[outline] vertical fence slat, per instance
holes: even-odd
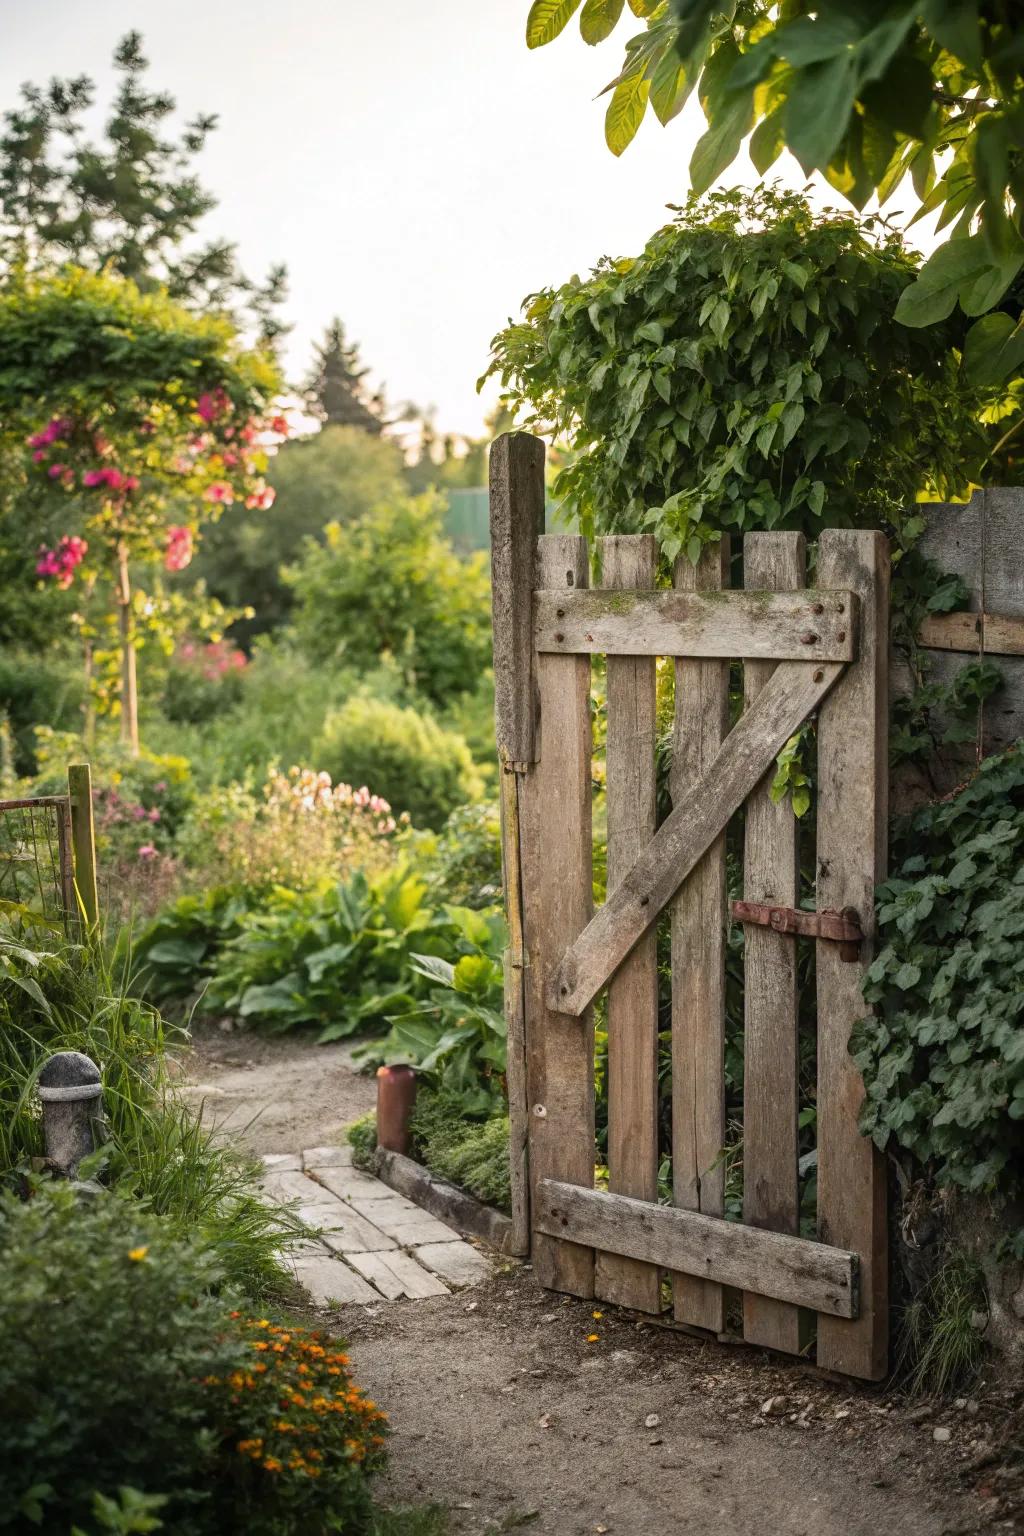
[[[724,1058],[726,869],[724,833],[710,848],[685,883],[672,908],[672,1100],[673,1196],[675,1205],[718,1217],[724,1213],[725,1178],[722,1152],[725,1136]],[[675,709],[671,787],[674,800],[706,772],[727,733],[729,664],[723,660],[675,660]],[[674,1310],[677,1321],[721,1332],[724,1326],[724,1293],[721,1285],[693,1275],[673,1275]],[[681,590],[717,590],[729,585],[729,541],[725,536],[718,545],[708,545],[696,568],[683,556],[676,563],[675,586]]]
[[[512,1215],[511,1252],[525,1257],[530,1251],[528,1105],[521,842],[523,782],[534,759],[535,678],[532,621],[535,551],[544,527],[544,443],[526,433],[505,434],[492,444],[489,459],[490,492],[489,501],[491,555],[496,737],[499,758],[503,885],[509,940],[504,967],[504,996],[507,1031],[507,1084],[510,1130],[510,1184]]]
[[[888,542],[880,532],[830,529],[820,538],[817,576],[820,586],[851,589],[859,598],[859,652],[821,708],[818,727],[818,778],[817,897],[818,910],[854,908],[866,936],[859,963],[843,961],[838,944],[817,943],[818,1065],[818,1230],[821,1240],[860,1254],[860,1310],[857,1319],[844,1320],[818,1315],[817,1363],[823,1368],[876,1380],[887,1370],[887,1255],[885,1162],[880,1152],[856,1128],[864,1084],[847,1051],[851,1025],[867,1011],[861,992],[863,974],[870,961],[874,928],[874,888],[886,871],[888,765]]]
[[[793,1234],[799,1231],[798,1132],[798,1010],[796,938],[761,926],[747,925],[744,948],[743,1220],[750,1225]],[[744,898],[750,902],[791,907],[798,906],[798,825],[788,800],[777,805],[770,800],[770,774],[747,800],[743,879]],[[748,533],[743,543],[744,587],[757,591],[799,590],[805,585],[805,542],[801,533]],[[746,1291],[743,1298],[743,1334],[747,1342],[796,1353],[800,1349],[798,1307]],[[773,662],[749,660],[744,663],[744,707],[749,708],[776,668]]]
[[[656,930],[652,928],[639,942],[609,984],[607,1003],[608,1057],[608,1154],[610,1191],[656,1202],[658,1165],[658,990]],[[607,881],[610,894],[654,833],[656,820],[655,752],[656,717],[656,658],[611,655],[607,662]],[[660,1272],[656,1266],[620,1255],[597,1252],[594,1293],[601,1299],[649,1312],[660,1311]],[[605,537],[598,542],[603,588],[642,590],[654,588],[657,557],[656,543],[652,535]]]
[[[521,781],[521,861],[524,911],[530,1188],[545,1176],[592,1188],[594,1176],[594,1050],[592,1013],[576,1018],[547,1010],[543,997],[549,972],[592,916],[590,660],[588,656],[542,654],[535,663],[539,700],[539,748],[536,765]],[[535,1272],[540,1285],[586,1297],[594,1295],[594,1249],[535,1233],[532,1250]],[[588,585],[587,541],[579,536],[547,535],[537,541],[536,578],[539,588],[567,590]]]
[[[79,915],[76,895],[75,864],[72,829],[72,815],[70,803],[62,801],[55,806],[58,859],[58,870],[61,906],[68,923],[74,923]]]

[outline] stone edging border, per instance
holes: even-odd
[[[374,1170],[380,1180],[461,1232],[484,1239],[500,1253],[509,1253],[512,1236],[512,1223],[508,1216],[481,1202],[463,1190],[440,1177],[424,1166],[401,1154],[378,1147],[374,1159]]]

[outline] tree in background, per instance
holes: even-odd
[[[352,427],[369,434],[380,435],[385,425],[383,393],[370,394],[365,382],[369,369],[361,365],[358,344],[346,341],[344,327],[340,319],[336,318],[328,328],[323,342],[315,347],[313,366],[304,390],[304,398],[311,412],[325,425]]]
[[[116,623],[122,739],[138,751],[136,660],[140,622],[156,624],[161,616],[158,602],[132,587],[131,565],[161,562],[171,572],[188,566],[200,525],[238,498],[255,508],[268,504],[271,494],[260,476],[266,465],[265,441],[286,429],[282,419],[268,414],[281,380],[268,353],[243,350],[231,321],[223,316],[197,316],[171,302],[162,291],[144,294],[127,278],[69,268],[57,276],[13,276],[0,289],[0,414],[7,453],[20,444],[27,499],[36,512],[36,574],[43,582],[64,591],[76,584],[88,658],[103,660],[91,647],[98,627],[88,614],[93,593],[104,617]]]
[[[306,653],[317,660],[365,668],[386,656],[394,658],[409,684],[439,705],[475,688],[490,659],[489,578],[484,554],[462,560],[443,536],[441,500],[429,494],[414,498],[396,497],[349,524],[328,524],[325,545],[308,540],[301,561],[288,576],[297,594],[296,630]]]
[[[179,140],[166,137],[166,123],[176,104],[167,92],[148,92],[141,36],[133,30],[116,46],[114,64],[122,78],[99,144],[87,137],[85,119],[95,103],[95,84],[85,76],[23,87],[21,105],[5,114],[0,146],[0,260],[9,268],[52,269],[68,261],[93,271],[109,270],[133,281],[144,292],[163,285],[173,299],[203,312],[243,305],[265,341],[274,339],[283,328],[275,312],[284,295],[284,268],[273,268],[263,286],[255,284],[240,271],[234,245],[219,240],[186,250],[185,243],[217,203],[195,176],[194,163],[218,119],[206,114],[189,123]]]
[[[284,579],[283,568],[298,559],[308,540],[322,543],[326,526],[332,522],[345,527],[367,515],[375,505],[399,498],[404,488],[404,465],[400,448],[387,437],[370,435],[353,427],[327,425],[317,434],[287,443],[270,464],[267,478],[277,497],[272,504],[253,509],[236,501],[205,534],[192,573],[205,579],[211,593],[230,607],[250,606],[255,617],[238,621],[232,627],[232,638],[245,645],[255,636],[288,622],[295,602],[295,589]]]
[[[622,68],[606,88],[610,95],[605,131],[612,152],[622,154],[650,106],[663,125],[678,115],[695,88],[708,125],[689,162],[692,191],[704,192],[726,171],[749,136],[749,155],[762,176],[788,148],[808,175],[816,169],[859,209],[876,193],[884,206],[909,173],[921,205],[916,218],[939,210],[939,227],[951,232],[900,296],[897,318],[908,327],[928,326],[949,316],[958,303],[965,315],[978,318],[967,336],[964,367],[973,382],[1002,381],[1018,373],[1024,361],[1024,331],[1019,294],[1009,290],[1024,266],[1024,36],[1015,7],[1002,0],[834,0],[827,6],[792,0],[629,0],[630,11],[646,21],[646,29],[628,41]],[[595,45],[610,35],[624,10],[624,0],[532,0],[525,27],[528,47],[544,46],[559,34],[578,10],[583,41]]]

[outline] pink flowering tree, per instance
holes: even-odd
[[[222,316],[194,316],[159,293],[141,293],[129,280],[72,269],[55,276],[10,278],[0,289],[0,430],[23,446],[28,487],[42,532],[36,560],[36,577],[60,590],[80,586],[79,621],[88,645],[105,623],[116,632],[117,685],[114,690],[124,743],[138,751],[138,696],[135,653],[167,607],[139,579],[154,571],[180,572],[189,565],[204,525],[234,503],[265,509],[273,494],[263,478],[268,452],[287,432],[287,424],[272,406],[281,379],[269,355],[243,347],[231,322]]]

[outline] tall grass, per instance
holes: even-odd
[[[978,1373],[986,1352],[982,1334],[974,1325],[974,1314],[987,1310],[987,1296],[983,1272],[976,1260],[959,1249],[952,1249],[935,1273],[906,1306],[901,1316],[896,1349],[896,1375],[911,1396],[942,1395],[968,1385]]]
[[[104,1179],[121,1193],[139,1200],[183,1231],[201,1231],[216,1247],[229,1280],[256,1295],[285,1288],[278,1256],[302,1230],[292,1218],[260,1200],[254,1167],[215,1139],[189,1107],[174,1098],[165,1068],[170,1037],[184,1043],[184,1032],[169,1029],[155,1007],[132,995],[125,980],[116,981],[99,947],[69,945],[26,914],[19,930],[0,931],[0,1178],[9,1178],[44,1153],[41,1113],[35,1089],[42,1066],[54,1051],[83,1051],[101,1067],[107,1134],[99,1161]]]

